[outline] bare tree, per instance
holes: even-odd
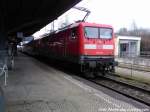
[[[135,22],[134,20],[131,26],[131,29],[129,30],[126,28],[120,28],[120,30],[116,33],[119,35],[133,36],[137,36],[141,37],[141,51],[145,51],[143,52],[147,51],[146,52],[150,51],[150,29],[138,28]]]
[[[128,35],[128,31],[127,28],[120,28],[118,34],[121,35]]]
[[[131,28],[130,35],[137,36],[139,35],[138,30],[138,28],[136,23],[133,19],[132,25],[131,23]]]

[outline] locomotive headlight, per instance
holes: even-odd
[[[113,49],[113,45],[103,45],[103,49]]]
[[[84,47],[84,49],[96,49],[96,44],[85,44]]]

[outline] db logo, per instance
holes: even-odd
[[[97,45],[97,49],[102,49],[102,45]]]

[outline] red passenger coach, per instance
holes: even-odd
[[[33,47],[38,54],[44,56],[57,59],[60,60],[68,61],[69,62],[76,63],[81,67],[81,71],[87,74],[97,74],[101,73],[103,74],[107,72],[108,71],[114,71],[114,36],[113,29],[111,26],[107,25],[91,23],[83,22],[77,22],[57,31],[56,31],[41,39],[37,40],[34,43]]]

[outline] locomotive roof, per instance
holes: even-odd
[[[70,29],[76,27],[80,25],[85,26],[98,27],[105,27],[112,28],[112,26],[111,25],[101,24],[94,23],[84,22],[79,21],[75,23],[73,23],[63,28],[59,29],[55,31],[45,35],[44,37],[37,39],[35,40],[38,40],[53,34],[56,34],[67,29]]]
[[[84,26],[88,26],[99,27],[107,27],[112,28],[112,26],[111,25],[103,24],[92,23],[86,22],[81,22],[80,24]]]
[[[64,30],[73,28],[79,26],[79,25],[86,26],[100,27],[107,27],[112,28],[112,26],[111,25],[101,24],[94,23],[84,22],[75,22],[77,23],[73,23],[63,28],[56,31],[55,33],[57,33],[61,31],[65,31]]]

